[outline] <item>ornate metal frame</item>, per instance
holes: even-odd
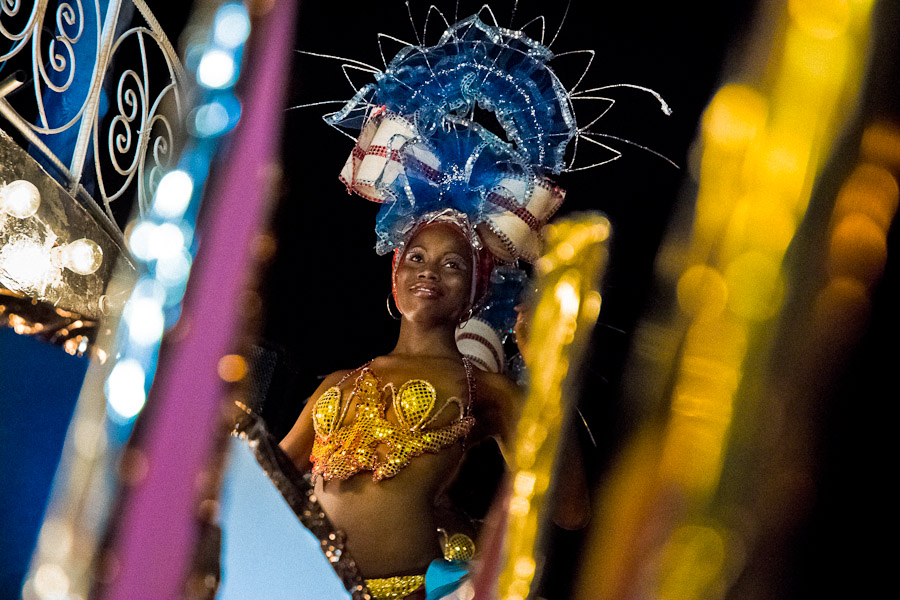
[[[135,196],[139,212],[144,212],[162,175],[169,168],[183,119],[185,74],[177,54],[144,0],[110,0],[103,16],[99,0],[35,0],[26,16],[23,0],[0,0],[0,34],[12,44],[0,56],[0,73],[5,66],[22,67],[30,48],[30,74],[23,68],[0,81],[0,114],[57,170],[54,174],[71,195],[85,202],[114,239],[124,248],[122,230],[113,214],[112,203]],[[73,147],[62,146],[72,155],[67,165],[51,148],[50,139],[77,131]],[[76,65],[77,44],[95,44],[93,65]],[[51,99],[79,107],[73,115],[57,118],[46,106]],[[158,49],[165,67],[161,76],[147,66],[153,48]],[[92,69],[89,86],[73,86],[76,70]],[[30,80],[34,98],[7,97]],[[87,178],[96,183],[96,194],[90,194],[83,185]],[[122,51],[136,43],[137,53]],[[104,88],[109,89],[108,108],[105,104]],[[120,28],[125,17],[132,21]],[[54,25],[48,29],[48,16]]]

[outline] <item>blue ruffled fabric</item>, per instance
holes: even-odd
[[[515,307],[522,301],[522,293],[527,281],[527,275],[521,269],[505,266],[501,266],[494,269],[491,278],[491,282],[487,301],[479,316],[501,335],[501,342],[505,343],[508,336],[513,332],[517,317]]]
[[[451,593],[459,587],[468,573],[469,567],[468,561],[450,561],[443,559],[438,559],[431,562],[425,575],[426,595],[426,600],[437,600]]]
[[[501,196],[507,206],[526,206],[536,183],[565,169],[564,154],[568,143],[578,132],[567,92],[546,62],[554,55],[547,47],[517,31],[487,25],[474,15],[451,26],[434,47],[408,46],[401,50],[374,82],[365,86],[339,111],[325,118],[332,126],[359,131],[373,107],[381,107],[408,120],[414,126],[415,138],[400,140],[396,149],[404,168],[403,175],[378,188],[385,200],[377,218],[378,252],[385,253],[398,246],[415,216],[449,207],[466,213],[474,225],[482,221],[486,212],[503,210],[489,200]],[[417,149],[437,158],[441,166],[437,171],[418,160]],[[501,138],[484,126],[493,118],[502,127]]]

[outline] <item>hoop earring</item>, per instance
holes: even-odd
[[[470,308],[464,318],[460,320],[457,326],[459,328],[464,328],[472,317],[474,312],[474,307],[470,307]]]
[[[400,316],[395,316],[391,308],[391,303],[390,301],[393,294],[394,293],[390,292],[389,293],[386,299],[386,303],[387,311],[391,318],[395,320],[399,321],[403,318]]]

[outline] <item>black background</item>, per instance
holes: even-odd
[[[608,165],[559,177],[568,197],[559,214],[583,210],[602,210],[613,223],[611,258],[603,290],[604,302],[580,402],[599,446],[588,450],[593,479],[599,479],[619,444],[630,432],[629,411],[619,393],[620,376],[635,325],[650,299],[654,258],[677,201],[691,196],[690,162],[699,118],[711,95],[730,74],[741,54],[757,7],[754,2],[680,3],[599,2],[574,0],[552,49],[557,52],[594,48],[597,54],[581,88],[620,83],[650,86],[664,97],[675,112],[667,118],[651,96],[632,90],[611,91],[618,103],[592,130],[628,139],[664,155],[682,167],[678,170],[652,154],[626,144],[614,144],[624,155]],[[279,252],[261,275],[261,290],[266,304],[262,343],[279,351],[289,371],[283,395],[266,408],[275,428],[287,427],[323,374],[356,366],[392,347],[397,327],[384,310],[389,288],[389,258],[375,256],[373,226],[377,205],[347,194],[336,177],[353,143],[326,125],[320,116],[337,105],[290,110],[286,113],[282,157],[283,178],[271,227]],[[896,262],[890,252],[887,272],[875,294],[869,328],[832,389],[814,413],[816,471],[813,491],[784,563],[774,570],[767,597],[801,598],[869,595],[888,583],[890,544],[893,537],[886,529],[894,523],[887,490],[895,470],[887,468],[894,423],[884,415],[897,398],[892,373],[897,357]],[[403,2],[343,3],[308,0],[301,3],[294,49],[336,55],[382,67],[375,33],[383,32],[414,43],[417,38]],[[875,17],[874,54],[864,93],[863,119],[879,116],[900,121],[896,32],[900,17],[897,2],[882,2]],[[354,92],[341,74],[340,61],[294,54],[289,105],[349,98]],[[543,593],[550,600],[567,597],[565,573],[581,539],[579,535],[557,533]],[[517,28],[540,13],[547,17],[547,40],[553,38],[566,10],[565,3],[520,2],[512,25]],[[580,76],[583,58],[570,57],[554,66],[563,82],[570,85]],[[501,26],[510,23],[512,1],[491,4]],[[428,3],[412,2],[415,30],[421,35]],[[853,152],[860,132],[852,127],[839,151]],[[444,27],[440,19],[431,19],[428,40],[434,40]],[[459,18],[474,13],[481,4],[460,2]],[[577,105],[580,123],[591,118],[592,107]],[[366,73],[351,73],[357,88],[368,81]],[[453,22],[454,2],[440,5]],[[896,225],[889,238],[889,251],[896,247]]]

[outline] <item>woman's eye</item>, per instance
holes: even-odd
[[[451,268],[455,269],[459,269],[460,267],[459,263],[455,261],[448,261],[445,265]]]
[[[413,262],[421,262],[422,258],[421,254],[414,253],[407,256],[407,260]]]

